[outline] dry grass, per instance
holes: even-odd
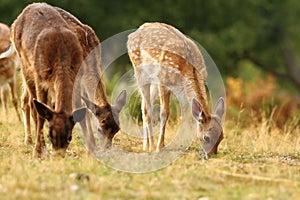
[[[52,159],[38,160],[32,158],[32,146],[24,146],[23,141],[23,125],[15,121],[15,114],[11,108],[10,115],[6,120],[3,116],[0,123],[0,193],[1,199],[125,199],[200,199],[204,197],[211,199],[297,199],[300,194],[300,132],[298,124],[292,123],[283,130],[278,129],[269,121],[265,119],[260,123],[247,125],[246,128],[242,128],[242,118],[235,122],[227,121],[225,131],[225,138],[220,147],[220,153],[209,160],[202,159],[198,154],[200,149],[197,140],[193,142],[186,154],[166,168],[151,173],[141,174],[133,174],[117,171],[106,166],[87,153],[80,137],[75,134],[69,150],[68,155],[65,159]],[[125,141],[123,136],[117,135],[116,141],[125,146],[133,143]]]

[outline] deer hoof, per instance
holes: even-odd
[[[31,137],[29,137],[25,139],[24,143],[27,145],[32,145],[33,143],[33,141]]]
[[[36,149],[36,147],[33,152],[33,158],[41,158],[42,157],[42,153],[40,149]]]
[[[47,150],[46,151],[46,147],[39,148],[35,147],[33,153],[33,157],[36,158],[42,159],[45,158],[49,158],[49,154]]]

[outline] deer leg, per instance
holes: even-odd
[[[21,98],[21,105],[22,111],[24,118],[25,137],[24,143],[28,145],[33,143],[31,134],[30,123],[30,108],[29,99],[29,95],[26,89],[25,88]]]
[[[88,132],[88,139],[89,145],[93,148],[91,149],[95,149],[96,145],[95,140],[93,133],[93,129],[91,124],[91,120],[93,116],[89,115],[91,114],[89,112],[86,116],[86,124]]]
[[[42,155],[43,152],[46,156],[47,154],[47,153],[44,136],[43,131],[43,127],[45,120],[38,115],[36,110],[35,109],[36,115],[36,136],[36,143],[34,149],[34,157],[36,157],[40,158]],[[40,89],[40,91],[37,91],[37,97],[38,101],[43,103],[46,104],[47,102],[47,92],[43,91],[45,90]]]
[[[6,86],[5,86],[1,88],[1,97],[2,107],[3,113],[5,114],[5,118],[6,120],[8,115],[7,110],[7,92],[8,94]]]
[[[150,152],[154,150],[154,146],[153,135],[151,120],[152,116],[152,107],[150,99],[150,84],[146,84],[141,87],[142,99],[142,108],[143,126],[143,150],[146,151],[148,150]]]
[[[169,117],[170,109],[169,105],[170,103],[170,90],[169,90],[163,86],[160,86],[159,90],[160,94],[160,102],[161,106],[160,117],[160,134],[158,139],[157,148],[156,150],[159,151],[165,146],[164,143],[164,139],[166,123]]]
[[[87,148],[89,152],[93,152],[93,149],[94,151],[96,146],[95,141],[95,139],[93,134],[92,129],[90,122],[90,117],[88,112],[83,120],[80,123],[80,124],[83,136],[84,136],[84,139],[87,146]]]
[[[16,112],[19,122],[21,122],[21,118],[19,113],[18,110],[18,101],[16,96],[15,87],[16,81],[14,77],[14,80],[9,83],[10,88],[11,92],[12,102]]]
[[[34,106],[33,102],[33,98],[30,97],[29,100],[29,106],[30,110],[29,108],[31,116],[34,122],[35,128],[36,131],[37,129],[37,113]],[[29,120],[28,123],[30,123]]]
[[[36,143],[34,149],[34,157],[36,157],[40,158],[42,156],[42,152],[43,153],[47,154],[46,145],[45,147],[45,142],[42,130],[44,123],[45,120],[42,118],[38,116],[37,117],[37,121],[36,138]]]
[[[91,124],[91,117],[89,112],[87,112],[84,119],[80,122],[79,123],[81,128],[82,134],[83,134],[87,150],[92,153],[95,150],[96,146],[95,140]],[[77,89],[73,91],[73,105],[76,109],[79,108],[83,107],[82,100],[81,102],[81,97],[87,97],[87,94],[84,92],[83,91],[79,82],[77,81],[76,80],[74,87]]]

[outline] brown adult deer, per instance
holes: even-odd
[[[194,42],[183,35],[180,31],[169,25],[161,23],[146,23],[141,26],[133,33],[129,35],[127,45],[128,49],[128,53],[135,70],[135,74],[142,98],[142,109],[144,136],[143,148],[146,152],[154,150],[152,127],[151,123],[152,119],[153,94],[151,94],[151,88],[154,83],[158,83],[161,108],[160,117],[160,133],[156,149],[159,151],[164,147],[164,138],[166,123],[168,119],[170,111],[169,105],[170,101],[170,96],[172,88],[182,90],[182,94],[186,97],[191,106],[193,115],[197,122],[197,135],[201,142],[203,150],[207,153],[217,153],[217,149],[219,144],[223,138],[223,130],[221,124],[221,120],[225,110],[224,98],[220,98],[216,104],[213,113],[210,112],[208,105],[204,81],[207,76],[206,68],[202,54]]]
[[[126,91],[124,90],[120,93],[113,105],[109,103],[106,93],[106,89],[102,78],[101,65],[101,48],[99,40],[93,30],[88,26],[82,23],[76,18],[69,13],[59,8],[55,7],[55,8],[68,23],[71,29],[76,33],[82,47],[83,51],[84,62],[78,74],[77,74],[75,87],[77,91],[81,93],[84,101],[89,110],[94,114],[97,119],[95,124],[97,132],[103,146],[104,147],[111,147],[113,136],[120,130],[119,121],[119,114],[126,102]],[[93,150],[95,148],[94,137],[91,128],[89,128],[89,119],[88,117],[84,123],[80,123],[84,133],[86,134],[86,142],[89,150]]]
[[[11,99],[17,115],[17,116],[20,122],[21,120],[20,115],[18,111],[18,100],[16,94],[16,70],[18,63],[18,59],[17,55],[14,53],[7,57],[1,58],[0,59],[0,80],[1,100],[4,114],[7,116],[7,101],[8,91],[10,88],[11,95]],[[0,22],[0,53],[4,52],[10,45],[10,38],[9,40],[10,28],[6,25]]]
[[[69,13],[59,8],[51,6],[45,3],[34,3],[27,6],[18,17],[12,25],[11,39],[21,61],[21,70],[23,77],[25,88],[22,98],[22,105],[25,117],[25,142],[30,143],[31,138],[30,131],[30,112],[36,124],[36,142],[34,150],[34,155],[40,157],[45,149],[45,143],[42,131],[44,121],[47,120],[49,124],[49,137],[55,153],[64,154],[72,138],[72,130],[76,122],[81,122],[80,124],[84,133],[92,134],[87,129],[87,121],[82,121],[86,112],[86,108],[80,108],[72,112],[74,107],[77,108],[81,106],[81,84],[75,85],[75,80],[80,69],[81,73],[91,72],[85,75],[89,77],[83,80],[85,88],[98,88],[95,90],[101,92],[95,94],[96,103],[89,102],[89,107],[93,106],[99,108],[95,114],[100,122],[100,130],[103,126],[103,132],[108,135],[115,134],[119,129],[119,127],[114,119],[112,106],[108,103],[105,92],[105,88],[101,77],[100,70],[101,56],[99,51],[93,51],[94,57],[93,62],[83,62],[87,56],[100,42],[93,30],[88,26],[83,24],[76,18]],[[122,94],[118,105],[123,103],[124,96]],[[97,105],[101,99],[102,104]],[[81,70],[81,65],[83,65],[84,70]],[[76,101],[72,106],[72,100]],[[101,107],[105,104],[105,110]],[[120,106],[116,106],[119,110]]]

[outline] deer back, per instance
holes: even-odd
[[[4,52],[9,46],[10,44],[9,36],[10,32],[10,30],[8,26],[2,23],[0,23],[0,53]]]
[[[184,61],[185,65],[189,64],[196,68],[201,74],[202,78],[206,78],[207,74],[205,65],[203,57],[200,51],[195,44],[195,43],[185,36],[179,31],[173,27],[169,25],[161,23],[145,23],[136,31],[128,36],[128,42],[127,44],[129,52],[133,60],[138,60],[139,55],[143,49],[143,51],[149,52],[149,59],[142,61],[163,63],[165,67],[166,65],[176,68],[180,67],[180,62]],[[177,60],[180,61],[178,64]]]
[[[205,114],[209,117],[210,113],[208,108],[204,81],[207,76],[207,72],[203,56],[195,43],[175,28],[169,25],[161,23],[145,23],[133,33],[129,35],[127,45],[130,58],[135,68],[135,74],[138,82],[142,84],[153,81],[170,87],[174,86],[176,90],[183,90],[188,99],[190,103],[194,97],[198,99],[204,109]]]
[[[17,58],[15,53],[7,57],[5,57],[0,59],[0,86],[7,83],[13,79],[15,75],[15,70],[17,63]],[[0,54],[4,52],[9,48],[10,44],[10,28],[6,25],[2,23],[0,23]]]
[[[80,66],[83,59],[81,46],[77,37],[71,30],[66,22],[54,8],[44,3],[39,3],[37,4],[32,4],[24,9],[23,11],[15,21],[12,26],[11,38],[21,59],[22,65],[22,71],[26,79],[35,82],[39,81],[46,89],[50,88],[54,88],[54,84],[60,81],[70,82],[64,86],[71,85]]]

